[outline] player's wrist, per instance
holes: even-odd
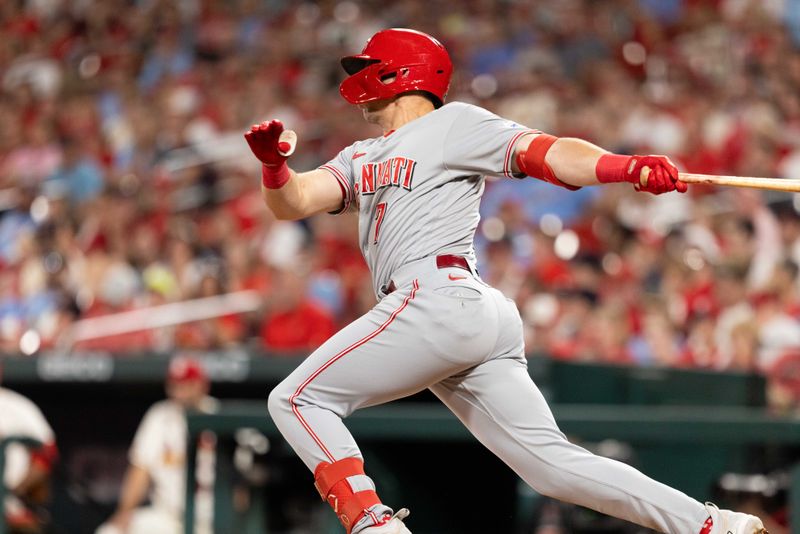
[[[262,178],[261,183],[264,188],[271,189],[278,189],[284,186],[290,178],[290,171],[286,162],[284,161],[278,165],[270,165],[262,164]]]
[[[630,177],[631,175],[628,169],[632,156],[627,155],[605,154],[598,159],[595,170],[597,180],[602,183],[607,183],[628,182],[632,181]]]

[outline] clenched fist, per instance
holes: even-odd
[[[638,155],[628,156],[607,154],[600,157],[596,167],[597,180],[604,183],[619,182],[631,182],[637,191],[645,191],[655,194],[659,194],[676,190],[682,193],[688,190],[687,184],[679,179],[678,170],[672,162],[666,156],[650,155],[644,156]]]
[[[262,174],[262,185],[267,188],[276,189],[282,187],[288,180],[290,175],[286,162],[287,158],[293,153],[296,145],[296,134],[290,130],[285,130],[282,122],[277,119],[252,126],[250,130],[244,134],[246,140],[253,154],[263,163]]]
[[[273,120],[268,122],[264,122],[252,126],[250,130],[245,134],[245,138],[255,156],[264,164],[270,166],[278,166],[284,163],[294,150],[294,144],[292,141],[292,137],[296,138],[291,131],[284,130],[284,126],[282,122],[278,120]]]

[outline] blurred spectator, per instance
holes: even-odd
[[[9,445],[5,452],[5,472],[0,474],[3,483],[10,493],[2,505],[8,527],[14,532],[36,533],[44,532],[47,517],[41,513],[41,508],[49,499],[51,472],[58,455],[53,431],[37,406],[28,399],[13,391],[0,387],[0,441],[10,437],[27,438],[35,440],[41,445],[33,447],[27,447],[18,443]],[[2,367],[0,367],[0,380],[2,380]]]
[[[64,192],[74,204],[79,204],[94,199],[99,195],[103,187],[103,179],[100,167],[90,156],[83,152],[78,142],[74,140],[68,139],[63,142],[63,158],[57,170],[49,176],[50,188]]]
[[[178,326],[175,335],[176,345],[181,348],[194,349],[215,349],[230,346],[242,338],[244,326],[242,319],[236,315],[223,315],[210,320],[187,323]],[[195,297],[204,298],[216,296],[222,294],[222,286],[218,273],[207,272],[201,279]]]
[[[305,278],[295,269],[287,269],[278,273],[273,292],[261,328],[261,337],[266,347],[282,352],[306,352],[312,350],[325,341],[335,333],[336,329],[333,319],[326,310],[308,298]]]
[[[13,208],[3,212],[0,222],[0,263],[4,266],[10,266],[18,263],[23,256],[23,251],[28,241],[33,239],[36,226],[31,214],[31,209],[36,193],[36,189],[28,186],[15,189],[12,193],[13,198]]]
[[[52,137],[52,128],[43,122],[38,122],[31,125],[28,129],[25,141],[7,154],[2,171],[9,183],[15,183],[20,186],[36,187],[40,185],[44,179],[52,175],[61,163],[63,149]]]
[[[747,298],[746,275],[745,268],[733,266],[727,267],[722,266],[715,271],[715,287],[714,296],[719,308],[717,318],[714,338],[716,346],[716,366],[725,368],[733,364],[735,350],[734,346],[733,331],[741,325],[755,321],[755,313]]]
[[[186,411],[211,412],[216,410],[216,400],[208,396],[210,383],[206,372],[198,361],[185,357],[177,357],[170,362],[166,383],[167,399],[152,406],[145,415],[134,438],[129,457],[130,463],[121,488],[118,507],[113,516],[96,530],[98,534],[181,534],[183,530],[187,438]],[[212,436],[204,435],[198,445],[196,511],[196,532],[211,534],[212,530],[213,505],[214,441]],[[150,505],[142,507],[149,494]]]
[[[765,370],[772,367],[781,355],[789,351],[800,351],[800,322],[788,315],[782,308],[780,300],[777,294],[769,292],[762,294],[757,297],[755,308],[756,312],[755,318],[759,333],[759,345],[757,365],[760,369]]]
[[[669,317],[662,301],[654,300],[645,304],[641,321],[641,334],[632,337],[629,343],[629,349],[634,360],[641,365],[651,365],[669,367],[677,367],[680,363],[680,339],[675,327]]]
[[[728,368],[735,371],[748,372],[752,372],[757,370],[756,352],[758,347],[758,328],[748,320],[735,326],[731,331],[730,335],[732,343],[732,359]]]

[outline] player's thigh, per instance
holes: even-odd
[[[432,386],[430,390],[458,416],[479,439],[496,437],[498,430],[517,439],[523,436],[529,444],[545,444],[554,439],[563,439],[563,435],[558,428],[551,411],[543,395],[530,377],[524,357],[500,357],[488,361],[474,368],[446,379]]]
[[[463,355],[460,359],[444,358],[440,348],[448,336],[455,343],[460,337],[457,333],[449,331],[434,321],[434,317],[447,313],[447,302],[434,295],[430,288],[420,285],[400,289],[382,300],[375,308],[337,333],[306,359],[271,395],[271,404],[276,395],[280,399],[290,398],[296,404],[312,404],[328,409],[341,416],[348,415],[358,408],[378,404],[409,395],[479,362],[489,351],[476,349],[476,343],[454,346],[454,351]]]

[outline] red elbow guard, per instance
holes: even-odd
[[[580,187],[567,184],[558,179],[553,171],[545,160],[546,154],[558,138],[554,136],[546,134],[539,134],[533,140],[525,151],[517,155],[516,161],[519,169],[528,176],[539,179],[570,190],[575,190],[580,189]]]

